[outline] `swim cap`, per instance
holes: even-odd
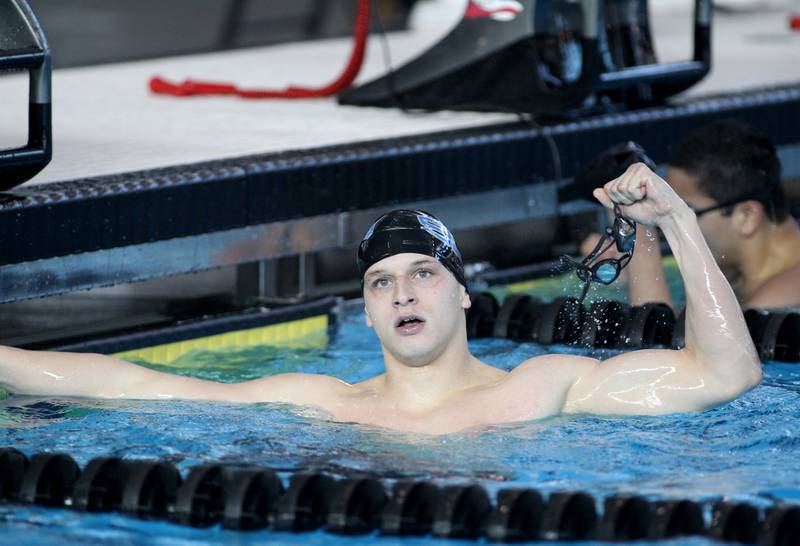
[[[456,245],[454,237],[447,227],[438,219],[425,211],[400,209],[392,211],[378,218],[368,230],[360,244],[357,256],[357,263],[362,282],[368,268],[383,259],[401,253],[417,253],[433,257],[451,272],[459,283],[467,287],[461,255]]]

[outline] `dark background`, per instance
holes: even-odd
[[[292,41],[316,39],[351,35],[359,0],[28,0],[50,43],[55,68],[70,67],[184,54],[198,53]],[[409,10],[417,0],[373,0],[373,6],[377,5],[383,25],[390,31],[405,28]]]

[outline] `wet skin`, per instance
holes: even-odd
[[[740,302],[746,308],[769,308],[800,305],[800,292],[795,288],[800,281],[800,228],[791,216],[778,223],[770,221],[762,204],[752,199],[733,206],[730,215],[723,210],[710,211],[697,219],[701,231],[715,259],[728,280],[736,287]],[[659,240],[651,235],[650,242],[644,238],[640,229],[635,253],[629,268],[629,297],[631,304],[636,305],[653,301],[671,302],[661,266]],[[697,177],[680,168],[670,168],[668,172],[669,184],[688,206],[695,210],[717,205],[716,201],[701,190]]]
[[[643,165],[634,165],[621,177],[595,191],[595,197],[609,209],[617,202],[625,215],[641,223],[660,226],[670,243],[685,281],[687,301],[686,349],[633,351],[601,361],[570,355],[546,355],[527,360],[508,373],[486,365],[468,352],[464,310],[470,307],[469,295],[446,268],[432,258],[418,254],[397,254],[375,264],[366,271],[364,296],[367,325],[374,329],[384,354],[385,374],[351,385],[330,376],[307,374],[283,374],[237,384],[222,384],[156,372],[105,356],[32,352],[0,347],[0,383],[14,392],[107,398],[165,398],[236,402],[281,402],[318,408],[337,421],[360,423],[419,433],[444,434],[476,427],[542,418],[564,412],[630,415],[696,411],[733,399],[759,382],[762,370],[735,297],[703,239],[693,213],[665,182]]]

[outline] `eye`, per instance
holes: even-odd
[[[433,272],[431,270],[425,269],[420,269],[416,271],[415,276],[420,279],[427,279],[433,276]]]
[[[372,287],[381,289],[382,288],[387,288],[390,284],[390,280],[384,277],[380,277],[376,279],[371,282]]]

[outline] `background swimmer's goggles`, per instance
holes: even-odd
[[[605,232],[595,247],[583,260],[579,261],[567,255],[562,255],[561,260],[570,268],[575,270],[577,275],[584,283],[580,299],[581,303],[585,298],[592,281],[607,285],[613,283],[628,264],[633,254],[636,238],[636,222],[622,215],[619,208],[616,204],[614,208],[615,218],[612,227],[606,227]],[[598,257],[608,250],[612,245],[616,245],[617,250],[624,254],[618,258],[609,258],[596,261]]]
[[[697,218],[707,213],[722,209],[727,209],[746,201],[753,200],[765,203],[770,203],[774,195],[774,188],[770,187],[766,188],[761,188],[736,198],[730,199],[708,207],[698,209],[691,207]]]

